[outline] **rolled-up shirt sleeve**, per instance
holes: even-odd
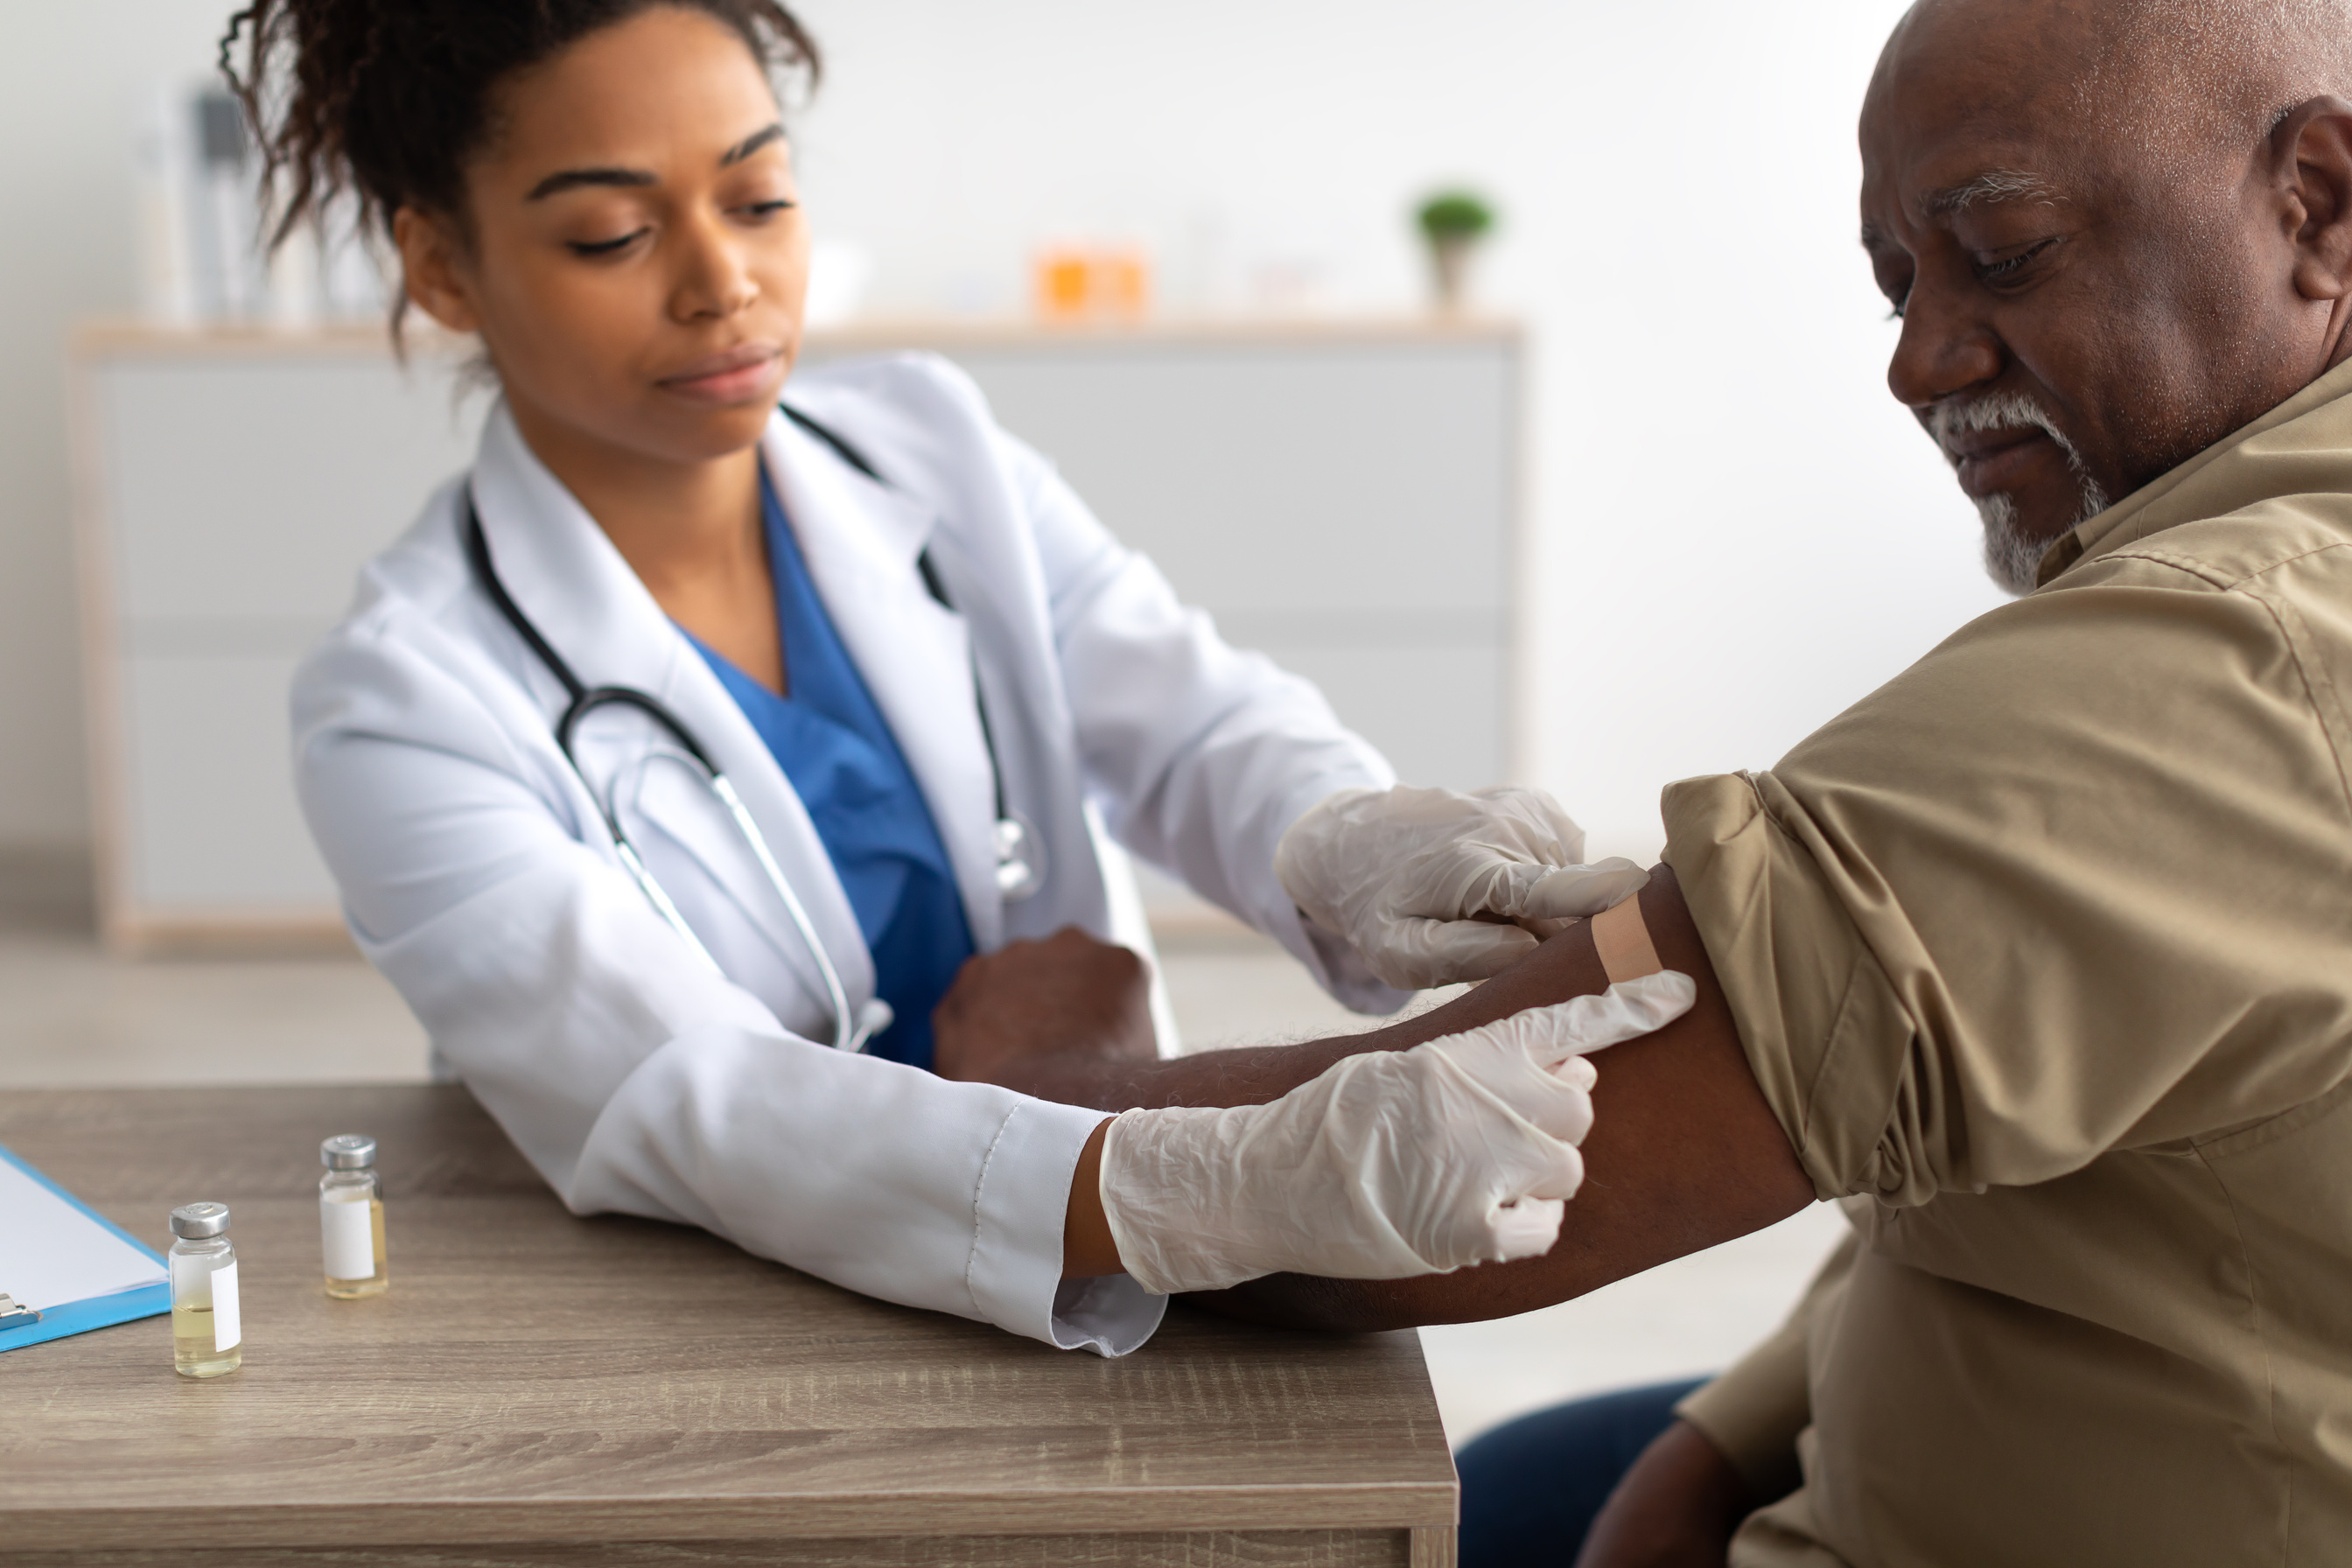
[[[1821,1195],[1916,1206],[1945,1192],[2053,1181],[2109,1151],[2208,1134],[2280,1113],[2326,1090],[2347,1073],[2352,1008],[2339,946],[2352,904],[2346,784],[2293,630],[2256,584],[2234,592],[2155,560],[2121,560],[1982,617],[1765,772],[1698,778],[1669,786],[1663,802],[1671,863],[1728,1000],[1755,1077]]]

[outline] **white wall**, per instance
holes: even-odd
[[[1405,212],[1432,184],[1459,179],[1493,193],[1506,219],[1479,279],[1484,303],[1527,317],[1537,333],[1530,595],[1539,624],[1526,700],[1536,724],[1538,773],[1610,849],[1654,850],[1658,784],[1694,773],[1761,764],[1996,598],[1975,566],[1975,522],[1937,458],[1882,387],[1892,332],[1855,245],[1853,111],[1896,0],[1628,6],[1592,0],[1196,0],[1181,7],[1114,0],[805,0],[834,74],[796,132],[814,221],[875,253],[874,309],[915,311],[1014,306],[1028,246],[1051,229],[1130,230],[1157,245],[1171,304],[1244,302],[1269,266],[1319,272],[1332,308],[1404,309],[1423,289]],[[14,223],[0,320],[0,843],[82,833],[58,365],[66,321],[131,303],[128,123],[138,89],[167,72],[202,68],[224,3],[110,0],[89,6],[11,5],[11,45],[0,79],[0,195]]]
[[[63,5],[9,0],[0,6],[7,48],[0,51],[0,210],[9,214],[10,231],[0,253],[0,847],[80,841],[87,834],[61,369],[68,323],[83,315],[127,311],[136,296],[131,148],[139,97],[152,82],[203,68],[216,25],[232,8],[194,0],[110,0]]]

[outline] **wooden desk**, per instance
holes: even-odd
[[[961,1320],[877,1304],[746,1255],[700,1232],[646,1221],[572,1218],[466,1091],[447,1087],[0,1093],[0,1139],[134,1234],[163,1240],[170,1206],[205,1198],[228,1202],[239,1254],[247,1358],[237,1373],[199,1384],[173,1373],[167,1319],[154,1319],[0,1354],[0,1564],[120,1568],[395,1563],[415,1567],[799,1564],[1452,1564],[1455,1478],[1414,1335],[1324,1339],[1250,1329],[1179,1309],[1145,1350],[1121,1362],[1058,1352]],[[318,1139],[351,1130],[378,1138],[386,1178],[392,1290],[373,1301],[333,1302],[320,1292],[315,1191]]]

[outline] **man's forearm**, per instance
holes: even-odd
[[[1756,1083],[1704,948],[1671,872],[1661,868],[1640,897],[1660,961],[1694,977],[1700,995],[1692,1012],[1656,1034],[1611,1049],[1597,1058],[1596,1123],[1583,1149],[1589,1176],[1569,1210],[1559,1243],[1543,1258],[1396,1282],[1363,1282],[1278,1276],[1196,1300],[1238,1315],[1305,1326],[1361,1330],[1497,1317],[1548,1305],[1777,1221],[1813,1200],[1812,1187]],[[1137,1106],[1256,1104],[1277,1097],[1353,1051],[1402,1048],[1514,1013],[1603,990],[1609,984],[1587,923],[1557,937],[1510,970],[1442,1007],[1379,1031],[1288,1047],[1210,1053],[1170,1062],[1077,1069],[1055,1091],[1108,1110]]]
[[[1106,1110],[1256,1104],[1275,1100],[1348,1056],[1370,1050],[1400,1050],[1529,1008],[1605,989],[1607,979],[1593,963],[1594,983],[1566,990],[1551,965],[1537,963],[1546,949],[1446,1005],[1384,1027],[1287,1045],[1212,1050],[1167,1061],[1108,1061],[1092,1053],[1049,1054],[1022,1058],[993,1076],[992,1081],[1038,1098]],[[1579,927],[1547,946],[1580,942],[1589,957],[1591,942]]]

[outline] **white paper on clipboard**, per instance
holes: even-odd
[[[0,1289],[20,1303],[44,1311],[67,1303],[164,1282],[169,1276],[154,1258],[9,1159],[0,1158]]]

